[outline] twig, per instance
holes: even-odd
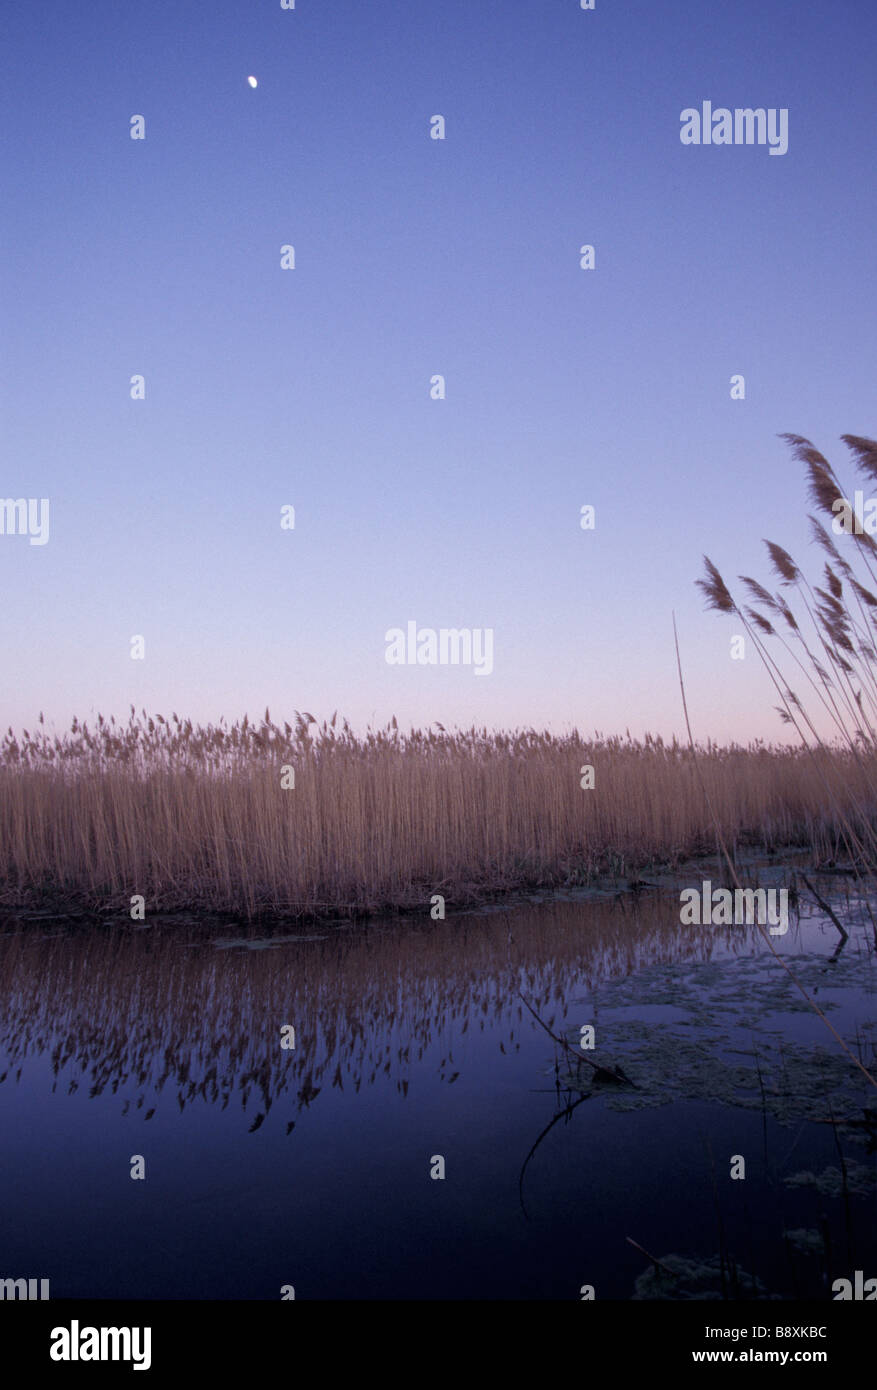
[[[849,935],[831,908],[825,901],[803,872],[800,875],[803,881],[820,907],[831,919],[837,928],[843,940],[846,941]]]
[[[584,1062],[594,1070],[596,1078],[627,1084],[639,1089],[626,1075],[620,1067],[606,1068],[594,1062],[557,1035],[547,1026],[528,1002],[522,993],[518,992],[518,996],[540,1026],[545,1030],[555,1043],[564,1048],[576,1059],[577,1063]]]
[[[525,1219],[529,1220],[523,1197],[523,1183],[526,1170],[529,1163],[542,1141],[558,1121],[563,1118],[568,1118],[579,1105],[593,1097],[594,1092],[586,1092],[578,1097],[574,1102],[568,1103],[557,1113],[536,1139],[523,1163],[519,1177],[519,1201]]]
[[[660,1270],[675,1280],[677,1277],[669,1268],[646,1250],[636,1241],[632,1238],[628,1236],[625,1240],[634,1247],[650,1261],[656,1270]]]

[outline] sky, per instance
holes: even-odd
[[[778,541],[814,572],[822,565],[809,540],[804,475],[779,433],[804,434],[850,477],[841,433],[877,436],[877,320],[873,312],[876,140],[873,59],[877,12],[870,0],[803,6],[799,0],[631,0],[582,10],[578,0],[298,0],[290,11],[275,0],[91,2],[86,6],[6,0],[2,65],[3,205],[0,215],[0,497],[49,500],[49,540],[0,534],[0,726],[126,714],[129,706],[200,719],[340,713],[354,724],[525,726],[684,734],[673,634],[675,612],[693,732],[722,741],[785,737],[755,652],[731,659],[735,621],[707,611],[695,585],[706,552],[730,583],[741,572],[769,579],[761,537]],[[703,105],[788,110],[788,147],[682,144],[680,114]],[[491,630],[493,666],[387,663],[388,631]],[[594,246],[594,268],[581,268],[581,246]],[[731,399],[734,375],[744,376],[745,399]]]

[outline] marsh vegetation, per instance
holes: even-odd
[[[682,742],[526,731],[509,732],[381,729],[358,738],[346,724],[297,716],[293,725],[264,721],[199,727],[174,715],[168,720],[133,713],[125,725],[99,718],[94,728],[78,722],[63,736],[50,735],[42,725],[0,743],[0,895],[6,905],[56,899],[90,907],[125,906],[132,894],[143,894],[152,910],[191,907],[255,915],[332,916],[426,907],[436,892],[458,907],[513,890],[583,883],[602,873],[629,874],[715,849],[717,829],[728,845],[809,846],[818,861],[841,855],[847,826],[863,841],[869,835],[872,786],[877,785],[876,755],[860,748],[700,747],[697,765]],[[594,789],[582,789],[582,767],[594,768]],[[283,788],[284,767],[294,769],[294,787]]]

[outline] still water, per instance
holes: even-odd
[[[286,1285],[297,1299],[579,1299],[584,1285],[599,1299],[769,1296],[830,1298],[833,1278],[877,1275],[876,1093],[839,1048],[752,927],[680,926],[678,892],[573,896],[454,917],[314,928],[272,936],[220,921],[155,919],[149,926],[6,919],[0,928],[0,1277],[49,1277],[52,1298],[280,1299]],[[818,913],[797,917],[775,945],[858,1057],[874,1071],[877,968],[868,914],[847,909],[848,942]],[[623,1068],[633,1086],[601,1082],[573,1056],[589,1023],[596,1031],[590,1060]],[[281,1047],[284,1025],[294,1027],[294,1048]]]

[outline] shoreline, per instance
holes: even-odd
[[[55,924],[127,927],[142,930],[157,926],[234,926],[243,930],[320,927],[340,928],[386,922],[440,925],[466,916],[493,915],[536,903],[604,901],[654,892],[667,893],[688,886],[700,874],[722,883],[725,877],[717,855],[703,853],[678,860],[630,865],[630,872],[600,871],[588,874],[586,882],[522,883],[502,889],[470,889],[464,897],[446,897],[446,916],[432,921],[429,889],[419,898],[368,906],[332,907],[322,912],[306,907],[287,910],[265,907],[248,914],[237,907],[194,901],[160,904],[147,912],[144,920],[131,919],[127,898],[111,901],[101,894],[92,899],[60,889],[27,890],[9,902],[9,894],[0,894],[0,928],[13,922],[24,925]],[[792,882],[799,867],[813,874],[854,877],[854,870],[813,864],[812,848],[800,842],[777,848],[753,846],[735,858],[743,883]]]

